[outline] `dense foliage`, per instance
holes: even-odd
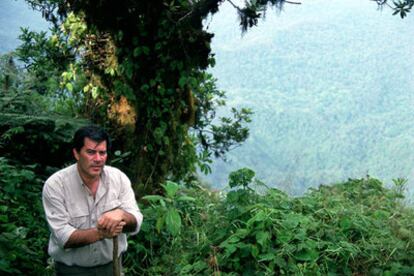
[[[248,186],[242,185],[226,194],[204,191],[200,188],[184,189],[177,191],[177,195],[169,200],[150,198],[151,207],[143,208],[147,223],[136,241],[131,241],[131,253],[126,256],[128,271],[133,274],[142,273],[148,275],[160,274],[169,275],[209,275],[219,272],[223,275],[272,275],[276,274],[295,275],[394,275],[412,274],[414,270],[414,263],[411,257],[413,253],[413,210],[404,206],[401,202],[403,197],[400,191],[404,181],[396,181],[396,188],[391,190],[384,188],[380,181],[368,178],[352,180],[331,186],[322,186],[299,198],[291,198],[279,190],[266,188],[263,184],[256,181],[254,191]],[[180,214],[180,224],[171,226],[168,222],[160,223],[160,210],[168,210]],[[247,173],[243,178],[248,180],[251,176],[251,171],[238,171],[234,177]],[[137,265],[135,253],[142,262]]]
[[[38,87],[43,83],[36,81],[36,76],[16,65],[14,54],[0,56],[0,226],[0,270],[2,274],[11,275],[46,275],[50,272],[47,266],[47,243],[49,234],[41,202],[41,192],[44,181],[51,174],[68,162],[73,162],[69,150],[74,131],[80,126],[88,122],[74,118],[68,114],[60,114],[58,110],[66,109],[53,97],[48,97],[47,93],[39,93]]]
[[[36,165],[28,166],[19,166],[13,165],[6,159],[0,156],[0,270],[2,275],[46,275],[46,270],[48,256],[46,250],[48,238],[48,231],[40,198],[41,191],[43,184],[42,179],[37,176]]]
[[[129,248],[124,260],[124,269],[127,275],[240,275],[272,275],[276,274],[295,275],[406,275],[414,273],[414,227],[412,223],[414,216],[412,208],[404,206],[402,193],[405,181],[396,179],[394,189],[386,189],[379,180],[369,178],[352,180],[331,186],[322,186],[298,198],[293,198],[278,190],[270,188],[254,178],[254,172],[248,169],[241,169],[230,176],[233,189],[227,192],[213,192],[201,186],[196,182],[189,183],[185,189],[173,182],[168,182],[163,185],[165,196],[152,195],[146,197],[139,203],[146,220],[139,235],[129,239]],[[45,275],[52,272],[53,268],[47,265],[46,247],[48,234],[43,215],[40,199],[41,181],[36,175],[36,166],[22,167],[13,166],[3,157],[0,161],[0,207],[2,211],[0,241],[1,255],[0,270],[4,274]]]
[[[48,234],[40,199],[41,189],[46,177],[70,160],[69,142],[74,130],[88,121],[75,118],[82,112],[95,122],[109,121],[120,150],[115,155],[120,164],[129,156],[139,157],[134,161],[136,171],[143,171],[146,184],[154,183],[161,195],[146,195],[139,203],[145,217],[141,233],[129,239],[129,249],[125,257],[125,272],[129,275],[383,275],[414,274],[414,209],[403,204],[404,180],[395,180],[395,188],[385,188],[380,181],[368,177],[313,189],[302,197],[294,198],[255,179],[255,172],[246,168],[231,173],[228,192],[215,192],[202,186],[197,181],[187,181],[181,178],[193,170],[195,164],[209,161],[211,153],[219,156],[239,145],[249,134],[242,124],[249,121],[249,110],[233,110],[234,118],[224,118],[221,125],[213,125],[215,117],[214,108],[222,104],[222,93],[215,88],[214,81],[204,70],[212,62],[209,55],[209,34],[201,29],[201,21],[208,13],[215,12],[220,1],[131,2],[130,10],[109,9],[110,12],[119,13],[125,17],[108,16],[108,4],[110,9],[120,6],[101,0],[101,7],[92,6],[92,1],[30,1],[35,6],[40,5],[48,18],[63,29],[55,28],[51,38],[24,30],[22,38],[25,42],[16,54],[27,64],[26,70],[14,64],[14,55],[0,57],[0,271],[2,275],[48,275],[54,271],[49,264],[46,250]],[[280,6],[283,1],[253,1],[239,11],[243,28],[257,24],[258,13],[270,4]],[[201,113],[196,121],[183,119],[196,98]],[[54,9],[58,6],[63,22],[59,22]],[[205,150],[196,155],[195,143]],[[171,21],[179,27],[169,31]],[[176,179],[186,185],[162,179]],[[153,161],[147,169],[142,162]],[[138,175],[135,183],[143,184]]]
[[[71,143],[74,131],[81,126],[87,124],[87,120],[73,118],[61,102],[55,98],[48,95],[44,95],[38,90],[39,86],[33,85],[33,81],[41,86],[41,84],[31,73],[15,65],[14,56],[10,54],[0,57],[0,156],[7,158],[15,164],[28,165],[38,165],[41,175],[45,176],[73,160],[70,151]],[[62,109],[66,113],[61,113]]]
[[[196,172],[197,165],[203,172],[208,172],[212,156],[222,157],[231,149],[240,145],[249,134],[245,124],[250,121],[251,110],[245,109],[231,109],[227,117],[216,118],[215,107],[224,104],[224,94],[214,86],[214,79],[204,71],[215,62],[209,50],[212,34],[203,29],[202,20],[217,11],[221,1],[129,1],[121,5],[112,1],[100,1],[98,5],[93,1],[56,1],[46,0],[38,1],[28,0],[32,7],[41,10],[46,19],[54,24],[51,39],[25,31],[23,39],[25,43],[18,51],[19,57],[27,63],[30,70],[38,71],[35,75],[41,78],[48,68],[62,69],[61,94],[78,101],[78,114],[107,127],[115,139],[114,148],[128,154],[129,166],[124,168],[133,180],[135,189],[141,193],[160,193],[160,185],[165,179],[180,180]],[[256,24],[261,12],[270,4],[280,8],[284,0],[250,2],[242,9],[237,7],[243,30]],[[49,63],[43,63],[45,56],[51,59]]]

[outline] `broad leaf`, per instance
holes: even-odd
[[[181,226],[181,218],[177,210],[176,209],[170,208],[167,212],[165,217],[165,221],[167,229],[173,236],[175,236],[180,232]]]
[[[179,188],[179,185],[176,183],[169,181],[167,181],[166,184],[161,185],[163,186],[167,196],[170,198],[174,198]]]

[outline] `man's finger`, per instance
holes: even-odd
[[[121,227],[121,229],[122,229],[124,225],[120,223],[124,223],[121,221],[113,224],[112,225],[111,230],[114,231],[119,227]]]

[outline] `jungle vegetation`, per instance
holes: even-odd
[[[226,116],[217,118],[216,107],[225,105],[225,94],[216,87],[214,77],[206,70],[215,63],[210,47],[212,34],[203,28],[203,18],[217,12],[221,1],[124,1],[123,5],[107,0],[98,1],[56,0],[25,0],[32,7],[40,11],[51,24],[50,32],[35,32],[23,28],[20,38],[23,43],[12,53],[1,55],[0,62],[0,270],[4,275],[52,275],[53,271],[46,252],[48,233],[40,200],[43,182],[51,173],[73,161],[69,149],[73,133],[80,126],[94,122],[105,126],[115,139],[110,163],[126,171],[133,182],[145,219],[141,232],[136,239],[130,239],[128,253],[125,257],[125,274],[130,275],[333,275],[378,274],[389,275],[414,273],[413,210],[403,203],[406,180],[396,179],[392,188],[386,188],[379,180],[367,177],[310,190],[303,196],[295,198],[264,184],[249,167],[236,170],[229,175],[228,191],[215,191],[201,184],[195,174],[197,169],[208,174],[212,157],[225,157],[226,153],[247,139],[252,110],[231,108]],[[255,26],[267,8],[273,6],[279,9],[294,2],[280,0],[248,1],[244,7],[233,4],[240,16],[241,33]],[[407,0],[391,6],[397,14],[404,18],[414,4]],[[377,1],[380,6],[390,4],[385,1]]]

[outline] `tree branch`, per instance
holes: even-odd
[[[240,12],[241,12],[241,8],[233,3],[231,0],[227,0],[232,6]]]
[[[191,22],[195,19],[204,18],[210,13],[214,13],[218,11],[218,6],[220,2],[225,1],[223,0],[201,0],[203,1],[199,1],[194,4],[192,9],[177,21],[177,23],[181,23]]]

